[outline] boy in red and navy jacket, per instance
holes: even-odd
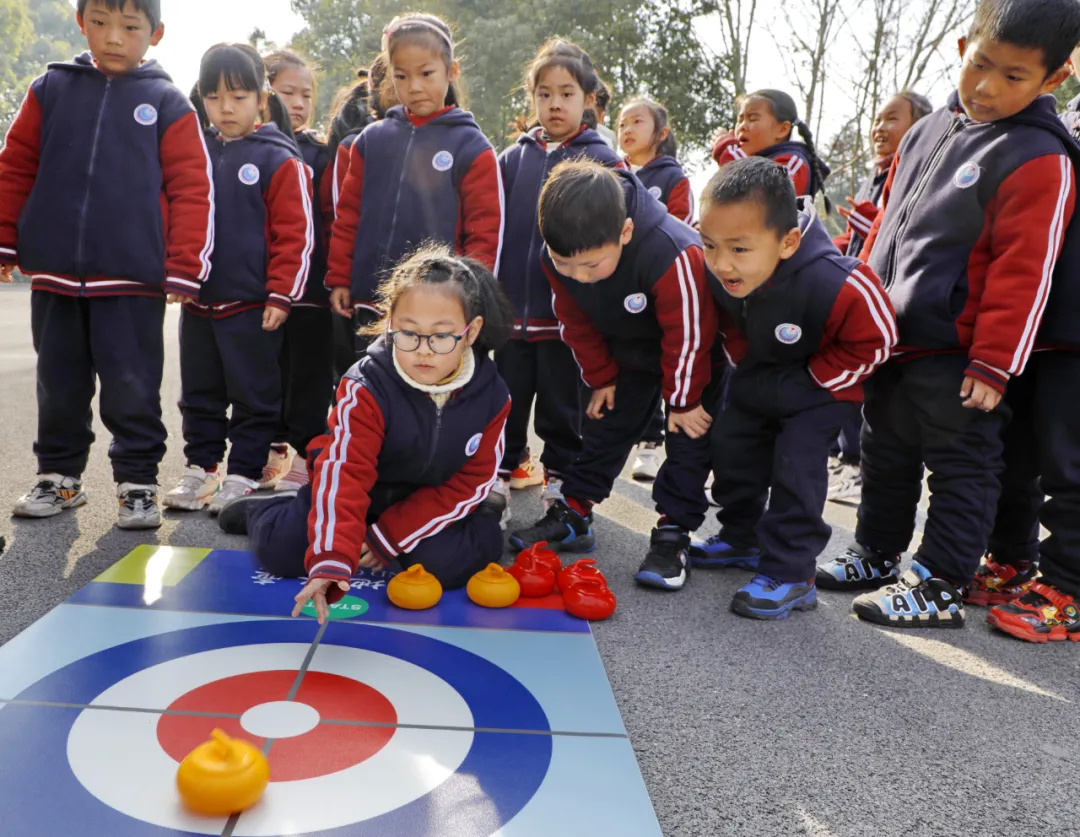
[[[1080,4],[1075,0],[1028,0],[1016,3],[982,0],[968,37],[961,42],[963,61],[958,88],[944,108],[919,122],[903,139],[886,184],[882,209],[862,254],[881,277],[896,310],[899,333],[897,356],[871,382],[864,411],[863,488],[856,542],[846,556],[819,569],[819,585],[827,576],[845,590],[894,582],[881,591],[858,596],[852,606],[861,619],[910,627],[961,627],[965,616],[959,590],[971,581],[987,546],[999,495],[1003,453],[1002,432],[1012,412],[1001,400],[1010,379],[1025,370],[1049,296],[1054,267],[1075,203],[1074,174],[1050,92],[1067,77],[1066,59],[1080,38]],[[913,535],[924,464],[930,471],[931,504],[921,543],[910,571],[899,576],[898,561]],[[1018,49],[1028,56],[1017,65]]]
[[[595,162],[572,161],[556,167],[542,192],[539,210],[540,228],[546,244],[543,257],[563,338],[573,351],[585,383],[593,389],[583,433],[582,451],[564,478],[564,501],[555,502],[535,525],[512,534],[509,543],[519,549],[544,540],[554,549],[584,552],[594,548],[591,508],[606,499],[633,446],[644,433],[662,397],[668,406],[667,458],[655,481],[653,495],[661,516],[637,579],[641,584],[679,590],[689,577],[689,532],[701,525],[708,507],[703,491],[708,472],[710,354],[716,328],[716,311],[707,289],[702,251],[696,231],[672,216],[628,171],[612,171]]]
[[[213,188],[202,132],[191,104],[155,61],[143,62],[143,55],[163,37],[158,0],[127,0],[123,3],[79,0],[77,16],[90,50],[69,63],[50,64],[46,73],[33,82],[0,154],[0,260],[7,274],[16,263],[32,280],[32,331],[37,352],[38,432],[34,447],[39,470],[38,484],[16,504],[15,515],[46,518],[87,502],[81,479],[93,440],[91,402],[99,379],[101,419],[114,438],[109,450],[120,500],[119,527],[150,528],[160,525],[156,481],[167,438],[160,407],[165,299],[195,299],[209,272],[214,239]]]
[[[767,159],[752,157],[726,165],[705,188],[700,225],[712,291],[719,305],[722,346],[733,370],[712,428],[713,496],[719,506],[720,534],[692,547],[695,566],[753,568],[758,575],[735,594],[731,608],[740,615],[761,619],[784,619],[793,611],[816,607],[815,562],[832,532],[822,517],[827,487],[827,460],[832,442],[843,423],[860,408],[864,382],[888,357],[897,337],[893,310],[874,272],[859,260],[838,254],[808,200],[799,208],[791,181],[785,172]]]

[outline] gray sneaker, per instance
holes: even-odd
[[[128,530],[155,529],[161,525],[162,521],[156,485],[144,485],[129,483],[123,483],[118,486],[117,494],[119,505],[117,528]]]
[[[18,500],[13,509],[13,516],[29,518],[45,518],[55,516],[67,509],[76,508],[88,502],[88,496],[82,487],[81,478],[69,477],[54,473],[39,475],[37,483],[32,490]]]

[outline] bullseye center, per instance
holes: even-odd
[[[310,705],[293,701],[274,701],[256,705],[244,712],[240,719],[240,723],[244,730],[257,737],[278,739],[294,737],[307,733],[316,727],[321,719],[318,711]]]

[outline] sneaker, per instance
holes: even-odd
[[[500,529],[505,532],[512,517],[510,506],[510,492],[511,488],[509,480],[505,478],[499,478],[496,483],[492,488],[491,495],[498,495],[502,500],[502,509],[500,517]]]
[[[248,517],[250,509],[256,504],[273,501],[281,502],[286,499],[296,496],[296,492],[283,490],[272,492],[256,493],[254,492],[236,497],[223,508],[217,518],[219,526],[225,533],[236,535],[248,535]]]
[[[715,477],[714,473],[710,472],[705,483],[705,494],[708,505],[714,507],[719,507],[719,503],[715,499],[712,494],[712,487],[714,483]]]
[[[680,590],[688,580],[690,572],[690,561],[689,557],[690,539],[689,534],[676,526],[666,526],[652,529],[649,550],[634,579],[641,585],[666,590]]]
[[[208,472],[199,466],[189,465],[174,488],[165,495],[163,502],[165,507],[173,509],[191,511],[199,511],[211,502],[220,487],[220,479],[217,472]]]
[[[292,459],[287,448],[283,451],[270,449],[267,462],[263,469],[262,478],[258,485],[259,490],[273,488],[291,469]]]
[[[853,601],[852,609],[861,619],[891,627],[922,628],[928,627],[961,628],[965,620],[964,605],[959,591],[949,582],[931,575],[930,571],[915,561],[911,569],[901,575],[898,581],[875,592],[862,594]]]
[[[730,545],[719,534],[711,537],[704,541],[693,541],[690,547],[689,554],[692,565],[696,567],[707,568],[735,568],[757,570],[761,550],[755,547],[738,547]]]
[[[213,516],[218,515],[226,505],[236,499],[247,495],[259,489],[259,482],[231,474],[226,476],[219,490],[210,504],[208,511]]]
[[[297,454],[293,457],[290,469],[277,483],[274,487],[274,491],[285,492],[295,492],[309,483],[310,479],[306,457]]]
[[[157,486],[128,483],[121,483],[117,490],[119,505],[117,527],[126,530],[154,529],[159,527],[162,522],[161,512],[159,507]]]
[[[836,481],[829,486],[827,497],[829,501],[841,503],[849,503],[857,505],[861,499],[861,491],[862,483],[860,466],[856,464],[843,464]]]
[[[812,578],[806,582],[790,583],[782,583],[758,573],[752,580],[737,591],[731,602],[731,610],[741,616],[763,620],[785,620],[794,610],[805,611],[815,609],[817,605],[816,587]]]
[[[541,469],[537,466],[532,457],[527,457],[511,474],[509,480],[510,489],[518,490],[542,484],[545,480]]]
[[[988,621],[992,626],[1013,636],[1031,642],[1040,643],[1067,640],[1080,642],[1080,608],[1075,597],[1068,595],[1051,585],[1036,580],[1024,594],[1012,602],[991,607],[988,613]]]
[[[972,582],[962,590],[963,600],[968,604],[987,606],[1005,604],[1021,597],[1028,589],[1038,573],[1038,565],[1029,561],[1022,562],[1018,565],[1000,564],[989,553],[978,569]]]
[[[886,584],[893,583],[899,579],[900,554],[872,550],[857,543],[849,547],[844,554],[833,560],[818,566],[815,578],[816,586],[822,589],[849,591],[876,589]]]
[[[544,480],[544,488],[541,496],[545,513],[556,503],[565,499],[562,490],[563,478],[552,475],[547,475]]]
[[[828,475],[828,483],[830,487],[838,482],[842,473],[844,465],[842,461],[839,457],[831,456],[828,459],[827,469]]]
[[[577,553],[591,552],[595,547],[595,539],[592,528],[592,515],[584,517],[570,507],[561,499],[554,502],[543,517],[532,526],[515,532],[509,538],[509,542],[514,549],[519,551],[542,541],[547,542],[548,548],[557,552],[566,551]]]
[[[60,514],[63,510],[75,508],[85,504],[89,499],[82,487],[81,478],[69,477],[54,473],[39,475],[38,481],[32,490],[19,499],[14,506],[13,515],[18,517],[33,518],[46,518]]]
[[[661,444],[654,442],[642,442],[637,447],[637,455],[633,463],[632,474],[633,479],[640,481],[654,481],[660,468],[660,454]]]

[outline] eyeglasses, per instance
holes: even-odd
[[[404,352],[414,352],[419,349],[422,341],[426,341],[429,348],[433,353],[442,355],[451,354],[470,329],[471,325],[459,334],[441,333],[426,335],[406,330],[386,331],[395,347]]]

